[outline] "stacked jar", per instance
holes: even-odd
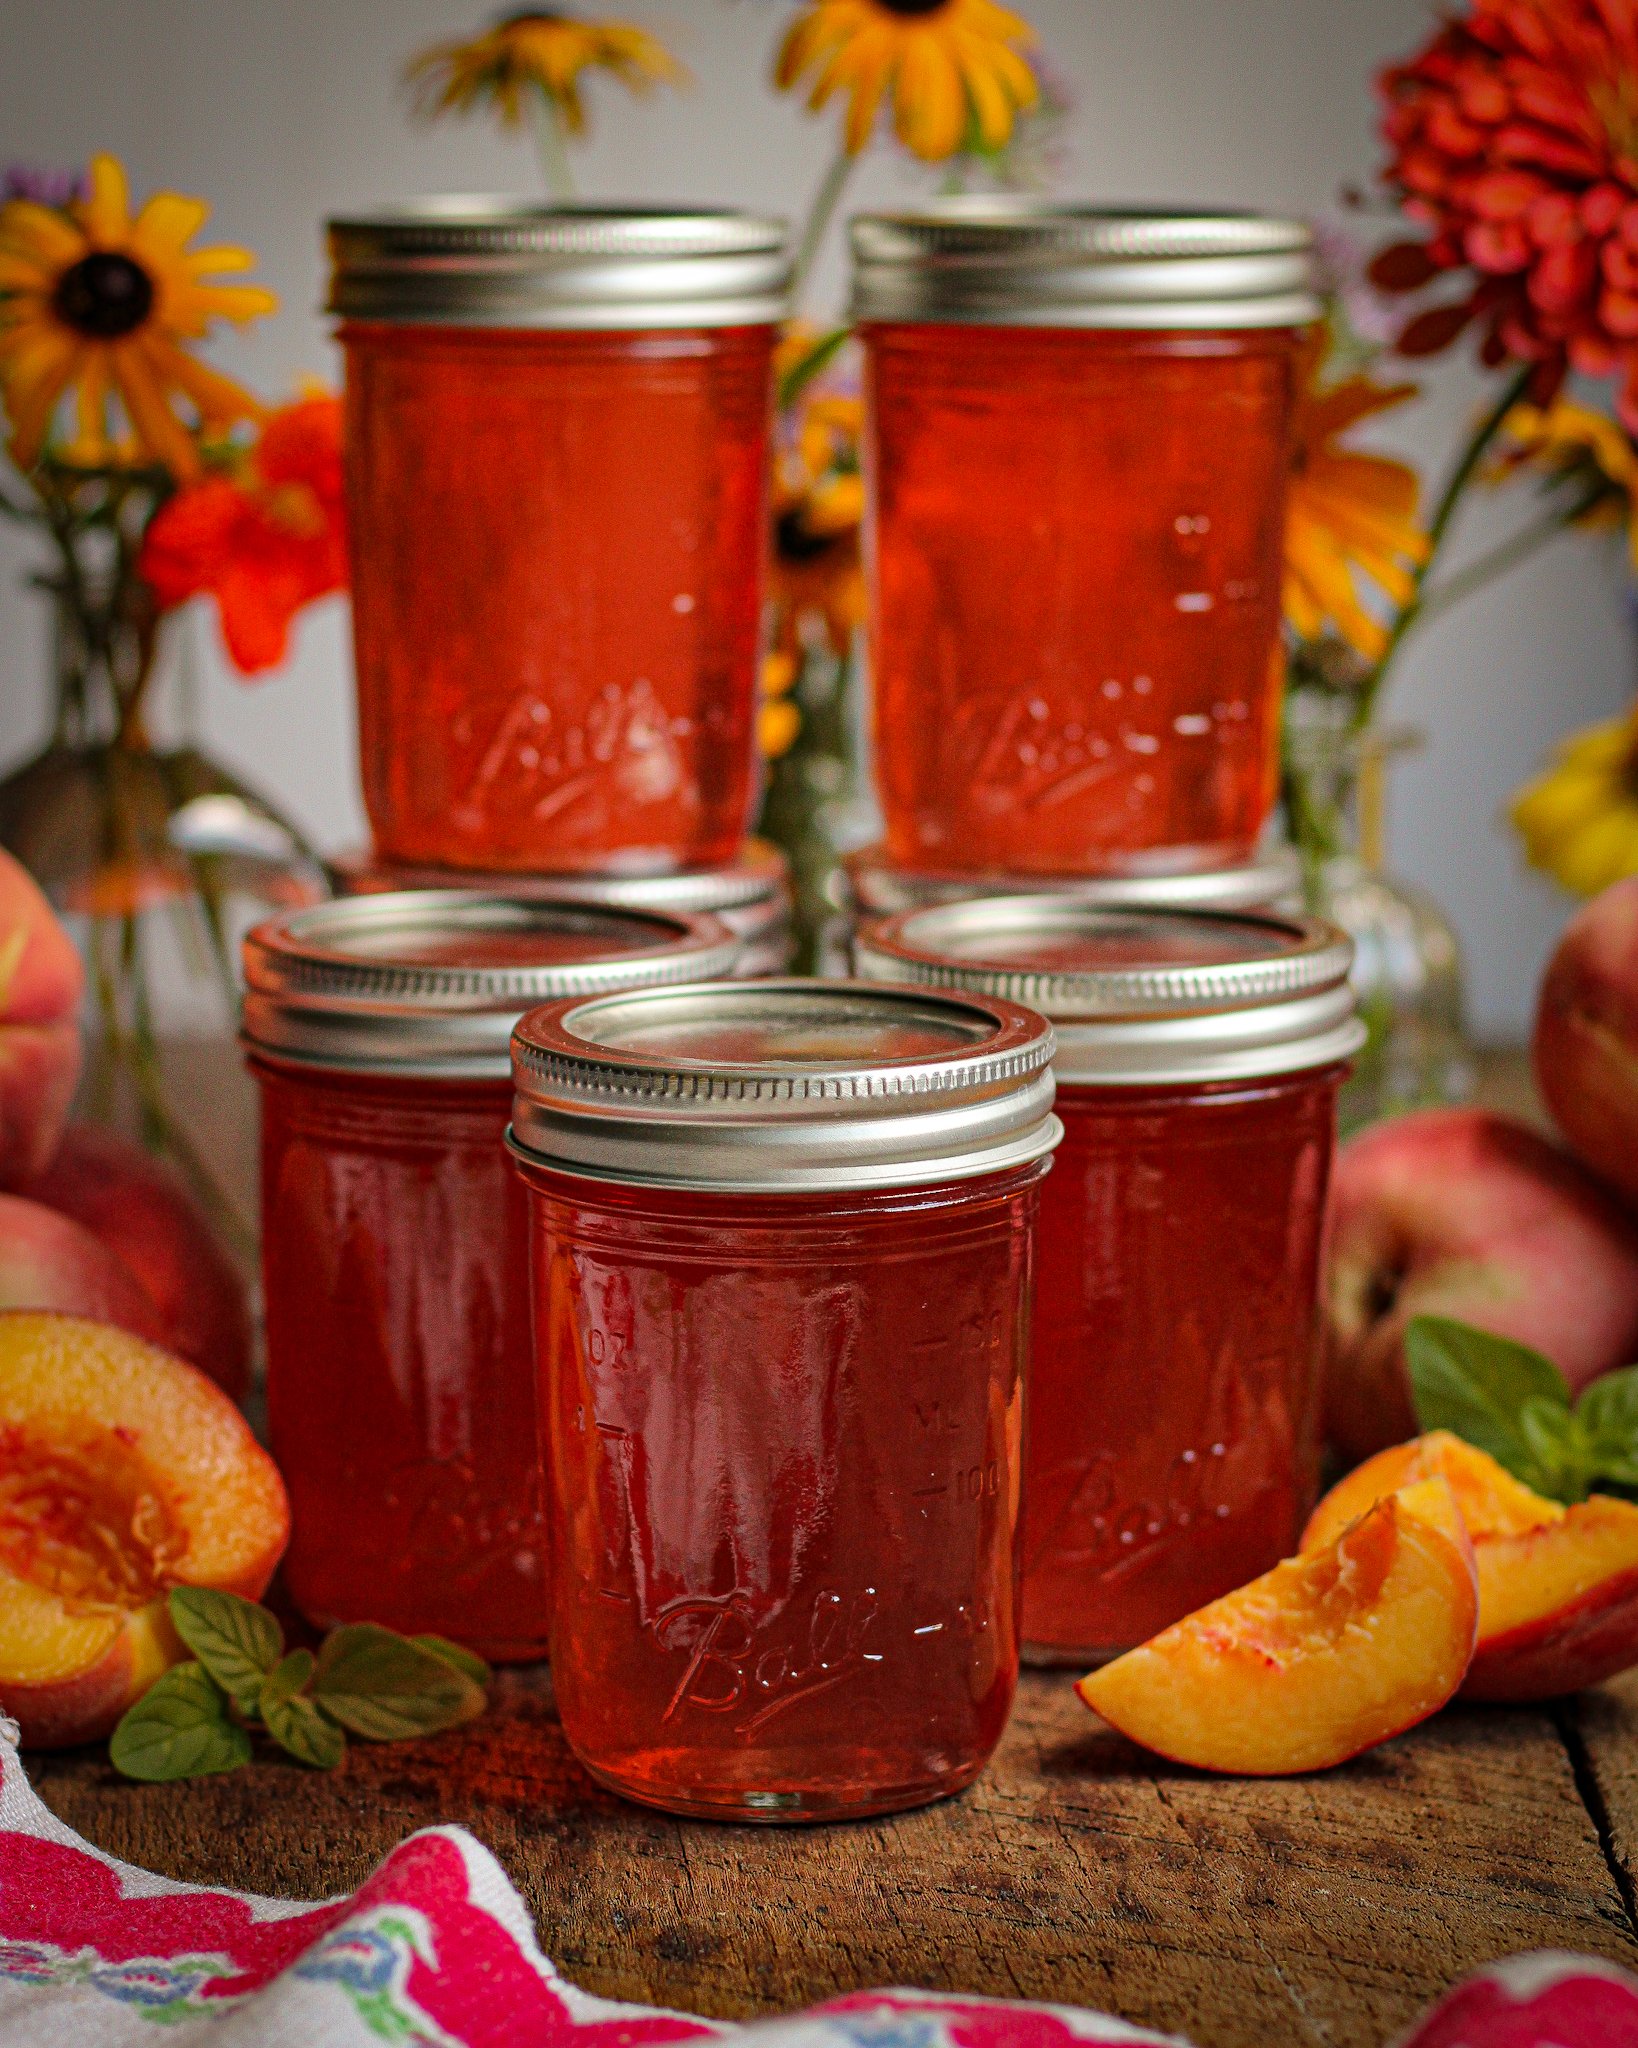
[[[755,743],[773,349],[789,276],[783,223],[746,214],[683,209],[547,208],[449,199],[331,223],[332,295],[346,366],[346,456],[361,764],[377,885],[436,879],[485,889],[570,874],[595,895],[596,879],[688,874],[687,907],[719,911],[758,891],[783,901],[784,873],[746,839],[758,796]]]
[[[1247,214],[1115,212],[984,199],[854,222],[854,304],[865,352],[875,739],[885,837],[847,865],[842,908],[858,971],[874,979],[1009,996],[1053,1019],[1065,1141],[1043,1196],[1026,1480],[1025,1655],[1080,1665],[1119,1652],[1273,1564],[1294,1545],[1312,1495],[1319,1256],[1337,1085],[1358,1042],[1342,935],[1302,920],[1296,862],[1269,839],[1281,751],[1283,523],[1298,387],[1318,310],[1306,227]]]

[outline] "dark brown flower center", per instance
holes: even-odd
[[[142,267],[125,254],[97,251],[69,267],[58,280],[51,302],[56,316],[65,324],[96,340],[114,340],[133,332],[147,320],[153,308],[155,294],[152,279]]]
[[[775,545],[780,558],[795,565],[806,565],[819,559],[835,547],[840,536],[834,533],[816,533],[807,525],[804,508],[798,504],[778,516],[775,522]]]
[[[952,4],[952,0],[874,0],[874,4],[891,14],[908,17],[928,16],[947,10]]]

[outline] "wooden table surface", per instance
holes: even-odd
[[[1638,1967],[1638,1676],[1549,1709],[1457,1709],[1331,1774],[1288,1781],[1225,1781],[1158,1764],[1088,1715],[1062,1675],[1026,1674],[1010,1730],[989,1771],[959,1799],[888,1821],[778,1831],[683,1822],[628,1806],[591,1784],[566,1750],[543,1672],[503,1675],[489,1717],[449,1736],[389,1748],[357,1745],[333,1775],[270,1759],[233,1775],[166,1788],[129,1785],[93,1750],[29,1759],[30,1776],[54,1811],[101,1848],[172,1877],[305,1898],[350,1888],[409,1831],[436,1821],[460,1821],[495,1851],[532,1906],[546,1953],[588,1991],[730,2017],[780,2011],[847,1990],[892,1983],[1082,2003],[1219,2048],[1266,2048],[1278,2043],[1377,2048],[1456,1977],[1486,1960],[1536,1947],[1566,1947]],[[224,1160],[227,1177],[244,1185],[244,1155]],[[232,1110],[231,1080],[212,1097]]]

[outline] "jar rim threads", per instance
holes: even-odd
[[[514,1032],[514,1150],[529,1163],[575,1174],[666,1187],[773,1193],[928,1185],[998,1172],[1046,1157],[1061,1135],[1052,1107],[1052,1028],[1027,1008],[996,998],[813,980],[705,983],[555,1003],[530,1012]]]
[[[867,981],[987,994],[1034,1006],[1053,1021],[1059,1042],[1056,1069],[1060,1082],[1143,1086],[1245,1079],[1341,1062],[1354,1056],[1365,1040],[1349,981],[1354,948],[1344,933],[1321,920],[1295,916],[1139,907],[1112,909],[1061,895],[1021,894],[941,903],[869,923],[854,940],[854,971]]]

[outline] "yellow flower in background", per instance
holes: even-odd
[[[64,452],[74,461],[95,464],[132,451],[109,414],[117,401],[138,451],[185,480],[199,473],[198,433],[260,414],[258,402],[238,384],[198,361],[183,344],[203,338],[214,320],[243,322],[275,310],[276,296],[258,285],[213,283],[214,277],[253,267],[251,252],[225,244],[195,250],[187,247],[210,215],[205,202],[170,192],[155,193],[132,219],[125,170],[115,157],[101,153],[90,161],[88,197],[62,209],[19,198],[0,205],[0,397],[12,424],[12,455],[25,470],[38,460],[65,394],[75,397],[78,430]],[[187,423],[173,405],[178,394],[192,406],[197,420]]]
[[[1624,716],[1580,731],[1560,744],[1551,767],[1515,795],[1508,815],[1522,838],[1528,861],[1577,895],[1594,896],[1613,882],[1638,871],[1638,709]]]
[[[1543,471],[1553,483],[1581,488],[1587,506],[1572,519],[1572,525],[1626,527],[1629,551],[1634,565],[1638,569],[1638,520],[1634,517],[1638,490],[1638,453],[1626,431],[1610,416],[1559,396],[1546,408],[1524,405],[1514,408],[1505,418],[1501,432],[1501,465],[1504,470],[1524,466]]]
[[[1416,522],[1418,479],[1404,463],[1341,446],[1342,437],[1362,421],[1403,404],[1417,393],[1414,385],[1384,386],[1357,374],[1326,388],[1317,381],[1319,350],[1315,351],[1315,375],[1299,404],[1287,512],[1283,600],[1286,620],[1301,639],[1318,640],[1329,625],[1358,653],[1374,661],[1387,647],[1387,631],[1361,604],[1357,579],[1362,576],[1400,607],[1415,593],[1414,566],[1428,559],[1429,541]]]
[[[890,96],[895,132],[907,148],[927,162],[954,156],[972,138],[992,153],[1006,146],[1019,114],[1036,106],[1040,95],[1036,76],[1019,52],[1035,43],[1029,23],[995,0],[809,0],[786,35],[776,65],[776,84],[787,90],[809,77],[808,104],[816,112],[838,93],[846,96],[845,149],[855,155],[869,142],[884,103]]]
[[[786,753],[794,743],[801,726],[801,713],[790,696],[798,677],[798,661],[788,652],[770,650],[764,658],[760,681],[761,700],[758,710],[757,734],[759,750],[765,759],[774,760]]]
[[[580,87],[587,71],[603,70],[640,93],[659,83],[683,83],[687,74],[658,39],[640,28],[612,22],[590,22],[552,9],[513,14],[470,40],[433,46],[412,59],[405,74],[422,114],[464,113],[483,103],[494,107],[504,125],[517,126],[524,120],[528,95],[536,94],[558,112],[570,133],[583,134],[587,122]]]

